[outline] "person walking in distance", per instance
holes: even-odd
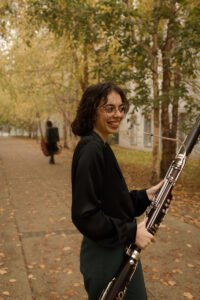
[[[88,295],[88,300],[98,300],[103,290],[114,276],[118,273],[122,264],[126,258],[126,248],[129,244],[134,242],[139,248],[144,249],[154,241],[154,236],[147,231],[145,225],[146,219],[138,223],[136,218],[144,213],[156,193],[163,183],[161,182],[155,186],[145,190],[133,190],[129,191],[115,156],[107,141],[110,134],[117,133],[121,122],[129,108],[128,101],[124,92],[119,86],[109,82],[89,86],[84,93],[80,102],[75,119],[72,123],[72,132],[81,138],[75,149],[72,161],[72,221],[81,233],[83,237],[80,254],[80,269],[83,275],[85,288]],[[147,297],[141,262],[139,262],[137,269],[128,287],[126,300],[146,300]]]
[[[57,143],[60,141],[58,129],[57,127],[53,127],[53,123],[49,120],[46,123],[46,136],[47,146],[48,152],[50,157],[49,164],[55,164],[55,160],[54,155],[57,153],[58,149]]]

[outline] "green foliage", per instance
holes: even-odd
[[[172,80],[167,99],[173,104],[174,99],[183,98],[186,102],[189,113],[200,106],[190,92],[191,88],[191,82],[197,80],[199,46],[199,20],[200,14],[199,1],[175,1],[169,0],[162,1],[150,0],[138,1],[138,6],[131,5],[132,1],[127,5],[125,1],[107,0],[96,1],[88,0],[27,0],[15,1],[12,5],[8,6],[9,1],[3,1],[5,6],[0,6],[0,14],[3,7],[3,14],[15,28],[16,36],[12,37],[13,47],[8,65],[12,65],[12,82],[16,88],[18,97],[26,99],[23,105],[30,100],[40,106],[42,111],[59,110],[67,109],[72,105],[74,111],[80,94],[80,87],[85,87],[88,83],[111,80],[125,86],[127,82],[130,89],[130,101],[137,107],[143,107],[146,112],[164,101],[166,95],[162,91],[162,85],[160,85],[159,96],[154,98],[152,92],[153,72],[153,59],[158,58],[158,72],[162,72],[162,52],[166,41],[167,29],[173,41],[173,47],[169,53],[170,69]],[[177,87],[173,80],[177,71],[181,74],[181,81]],[[153,49],[153,42],[156,35],[157,39],[157,50]],[[27,43],[31,48],[25,46],[23,42]],[[158,78],[162,83],[162,75]],[[51,43],[47,42],[50,37]]]
[[[152,61],[158,53],[153,53],[152,45],[154,33],[158,35],[158,51],[162,51],[165,42],[166,30],[168,28],[175,44],[170,54],[171,72],[173,73],[177,65],[181,68],[181,74],[194,78],[196,66],[196,57],[194,57],[194,53],[199,51],[199,28],[198,24],[199,16],[199,8],[195,3],[191,4],[187,1],[139,1],[137,7],[133,5],[126,5],[124,1],[106,0],[93,2],[88,0],[64,1],[65,0],[53,1],[28,0],[28,15],[31,21],[39,27],[46,26],[51,31],[60,36],[70,36],[70,41],[74,48],[79,49],[83,54],[83,45],[87,45],[88,52],[90,63],[89,68],[90,80],[112,80],[118,83],[134,82],[134,91],[136,95],[134,98],[133,103],[138,106],[151,107],[162,97],[152,99],[150,84],[152,80]],[[172,102],[174,97],[169,97]],[[184,91],[184,82],[182,85]]]

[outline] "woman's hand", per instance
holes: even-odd
[[[153,235],[147,231],[146,227],[146,223],[147,219],[146,219],[137,225],[137,229],[135,243],[141,250],[144,249],[153,242],[155,241]]]
[[[164,182],[164,180],[162,180],[162,181],[157,184],[158,185],[153,186],[150,188],[146,190],[148,198],[152,201],[155,195],[159,190],[162,186]]]

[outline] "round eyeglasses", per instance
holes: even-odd
[[[101,109],[108,114],[116,114],[117,112],[117,111],[122,114],[125,114],[126,110],[126,106],[123,104],[122,104],[119,106],[118,107],[112,104],[105,104],[100,106],[99,105],[99,109]]]

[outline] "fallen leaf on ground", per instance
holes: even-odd
[[[158,272],[160,271],[156,268],[152,268],[152,271],[154,272]]]
[[[10,279],[9,282],[13,283],[16,282],[16,279],[12,278],[14,279]]]
[[[171,287],[172,286],[176,285],[176,282],[171,280],[169,280],[168,283]]]
[[[8,296],[11,294],[7,291],[3,291],[2,294]]]
[[[64,251],[68,251],[72,249],[71,247],[64,247],[63,249]]]
[[[193,268],[194,266],[194,265],[189,263],[186,265],[190,268]]]
[[[55,261],[61,261],[61,258],[56,258]]]
[[[183,271],[179,269],[175,269],[171,271],[174,273],[177,273],[182,274],[183,272]]]
[[[29,274],[28,277],[30,279],[36,280],[36,279],[33,274]]]
[[[166,281],[162,279],[160,279],[160,281],[162,284],[167,286],[168,285]]]
[[[193,295],[192,294],[188,292],[184,292],[183,295],[185,297],[188,299],[193,299]]]
[[[6,269],[0,269],[0,275],[4,275],[4,274],[8,273]]]
[[[41,269],[45,269],[45,265],[44,264],[40,264],[39,266]]]
[[[33,266],[31,265],[26,266],[30,269],[33,269]]]
[[[74,283],[73,286],[75,287],[79,287],[81,285],[78,283]]]

